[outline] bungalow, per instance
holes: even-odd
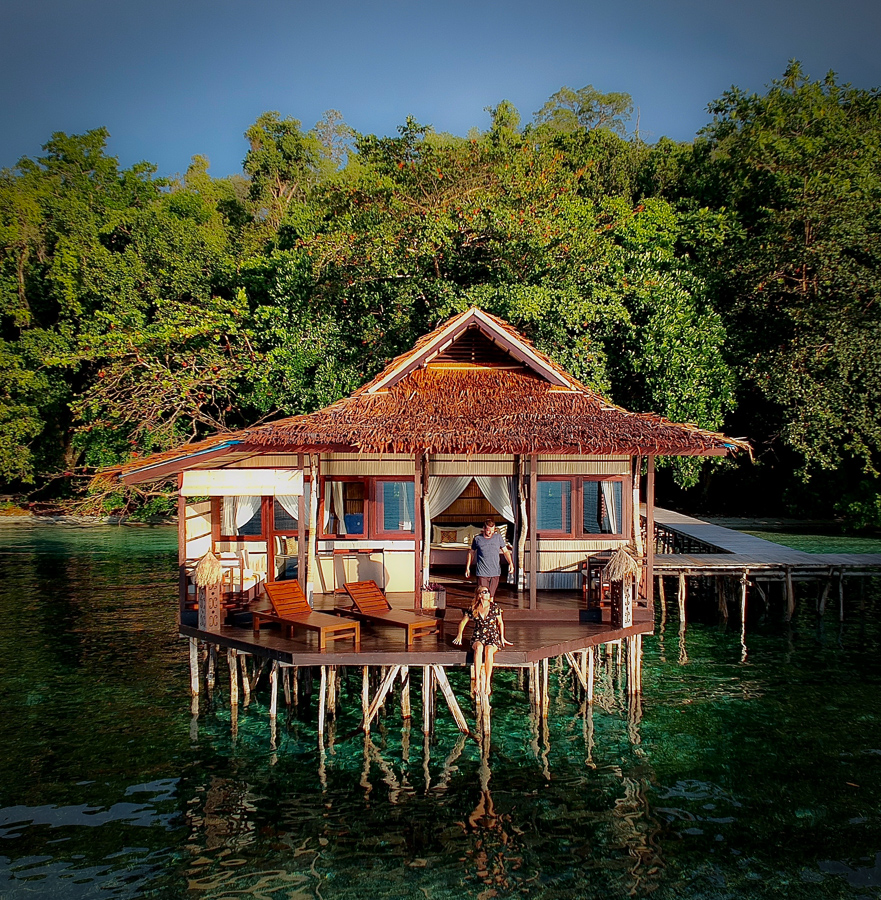
[[[724,455],[747,445],[708,430],[622,409],[583,385],[500,319],[473,307],[426,335],[366,385],[325,409],[214,437],[126,464],[117,474],[129,484],[179,477],[181,609],[186,606],[193,563],[210,549],[224,557],[236,591],[258,591],[260,582],[297,578],[307,594],[332,592],[346,581],[374,580],[389,592],[412,592],[416,609],[421,608],[423,588],[439,577],[462,577],[470,539],[489,515],[496,519],[512,547],[514,564],[507,580],[532,609],[538,590],[578,588],[586,558],[627,545],[644,564],[643,596],[651,602],[653,541],[642,542],[640,503],[644,501],[647,533],[652,534],[655,455]],[[643,463],[647,472],[645,498],[639,498]]]

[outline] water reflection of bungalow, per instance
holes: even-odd
[[[467,655],[444,640],[424,640],[405,650],[403,636],[382,626],[362,626],[360,648],[339,640],[317,657],[314,636],[295,630],[288,640],[268,629],[257,637],[233,624],[197,624],[186,617],[195,589],[189,576],[194,562],[210,550],[220,554],[227,568],[227,599],[246,601],[259,597],[262,584],[296,578],[319,610],[340,607],[339,590],[346,582],[375,580],[396,606],[425,612],[425,585],[445,584],[451,603],[463,604],[470,591],[462,576],[470,539],[489,515],[504,528],[515,562],[499,595],[516,645],[497,657],[499,664],[532,666],[565,653],[577,669],[576,652],[651,631],[653,540],[644,547],[639,511],[643,467],[647,534],[652,534],[655,455],[726,455],[738,444],[719,434],[618,408],[583,385],[498,318],[471,308],[427,335],[357,392],[322,410],[223,435],[126,465],[119,474],[127,484],[179,477],[182,634],[242,652],[267,655],[283,665],[462,665]],[[611,551],[628,546],[643,568],[635,611],[624,595],[612,619],[608,609],[589,615],[586,610],[603,586],[599,571]]]

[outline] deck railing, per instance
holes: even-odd
[[[718,554],[728,552],[722,548],[676,530],[666,525],[654,522],[654,554],[665,555],[688,554]],[[643,541],[646,542],[646,520],[643,515],[641,521]]]

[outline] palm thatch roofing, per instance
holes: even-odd
[[[352,394],[321,410],[226,434],[127,464],[114,473],[133,483],[193,467],[220,465],[258,453],[349,451],[386,454],[441,453],[454,454],[723,455],[736,450],[750,450],[747,443],[688,424],[675,424],[657,415],[632,413],[611,403],[575,379],[502,320],[473,307],[421,338],[411,350],[396,358],[375,378]]]

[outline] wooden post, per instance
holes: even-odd
[[[179,596],[179,611],[178,624],[182,621],[188,597],[188,581],[186,570],[186,499],[181,493],[183,482],[183,472],[177,475],[178,495],[177,511],[178,517],[177,529],[178,535]]]
[[[422,489],[423,477],[423,451],[416,451],[414,459],[414,591],[414,607],[417,611],[422,609],[422,569],[423,519]]]
[[[644,557],[644,549],[641,530],[640,505],[641,456],[633,456],[632,467],[632,515],[633,543],[636,554],[638,558]]]
[[[744,632],[745,632],[747,609],[748,579],[749,573],[749,569],[744,569],[741,575],[740,583],[741,587],[741,620]]]
[[[273,661],[270,673],[270,719],[275,719],[277,715],[278,679],[278,672],[279,666],[277,661]]]
[[[414,504],[421,501],[422,507],[423,538],[422,547],[421,585],[426,586],[430,581],[431,529],[431,515],[429,505],[429,487],[430,457],[428,452],[423,454],[422,469],[422,489],[421,498],[417,498],[414,493]]]
[[[838,583],[839,605],[839,618],[842,623],[844,620],[844,590],[843,586],[844,570],[839,568],[838,573]]]
[[[401,692],[401,704],[402,716],[405,720],[409,720],[411,716],[410,689],[409,666],[403,665],[400,671],[400,678],[402,687]]]
[[[595,679],[595,650],[592,646],[588,651],[587,660],[587,684],[586,699],[588,704],[592,705],[594,701]]]
[[[250,681],[247,666],[248,655],[243,653],[239,655],[239,661],[241,669],[241,676],[244,701],[244,706],[247,707],[250,703],[250,697],[251,693],[250,688]]]
[[[819,613],[822,617],[825,614],[827,601],[831,590],[834,573],[834,569],[830,567],[827,577],[821,596],[819,603]]]
[[[307,571],[305,592],[310,604],[313,600],[318,577],[316,551],[317,545],[319,489],[320,471],[320,458],[318,454],[310,454],[310,498]]]
[[[530,454],[529,512],[530,571],[529,580],[529,598],[528,607],[534,610],[537,606],[538,555],[537,512],[537,480],[538,458],[537,454]]]
[[[298,581],[302,590],[306,593],[307,587],[306,554],[307,528],[305,496],[306,486],[304,458],[304,454],[300,453],[297,457],[297,464],[303,477],[302,491],[298,499],[298,540],[297,545]],[[291,704],[288,697],[288,706]],[[284,682],[287,686],[287,678]]]
[[[446,676],[445,672],[442,666],[433,664],[432,669],[450,710],[461,733],[468,733],[468,728],[467,723]]]
[[[684,572],[680,571],[678,575],[678,604],[680,624],[680,628],[686,623],[686,593],[687,592],[686,579]]]
[[[206,677],[208,692],[213,691],[215,685],[216,671],[217,649],[216,644],[211,644],[209,647],[208,658],[207,677]]]
[[[189,642],[190,685],[191,696],[195,698],[200,694],[200,675],[198,645],[198,639],[190,637]]]
[[[654,526],[655,480],[655,456],[650,454],[647,458],[647,477],[645,506],[646,504],[646,533],[645,548],[646,570],[646,597],[649,609],[653,607],[654,595],[654,565],[655,549]]]
[[[428,736],[431,731],[431,726],[433,699],[433,674],[431,666],[423,666],[422,698],[423,714],[423,733]]]
[[[325,728],[326,704],[327,698],[327,666],[320,666],[321,677],[319,695],[318,722],[318,734],[321,741]]]
[[[230,705],[237,708],[238,704],[238,666],[237,651],[234,649],[227,649],[227,658],[230,674]]]
[[[515,455],[515,469],[517,481],[518,519],[518,524],[516,548],[516,578],[515,582],[518,592],[526,589],[526,543],[529,521],[527,507],[527,495],[525,482],[524,459],[523,455]]]
[[[785,588],[787,608],[785,620],[790,622],[795,610],[795,599],[791,567],[786,566],[785,569]]]
[[[541,717],[546,719],[549,711],[549,659],[545,658],[542,662],[541,695]]]
[[[290,681],[290,667],[286,666],[282,670],[282,680],[286,706],[290,708],[292,703]]]
[[[384,701],[386,696],[392,687],[401,667],[396,665],[389,667],[387,672],[369,708],[362,724],[364,731],[368,733],[370,724],[375,717]]]
[[[332,717],[336,717],[337,670],[337,666],[328,666],[327,685],[327,700],[326,704],[327,712]]]
[[[370,678],[369,671],[369,667],[365,665],[362,668],[362,721],[365,723],[364,728],[365,732],[369,734],[369,724],[367,721],[367,715],[369,707],[369,682]]]

